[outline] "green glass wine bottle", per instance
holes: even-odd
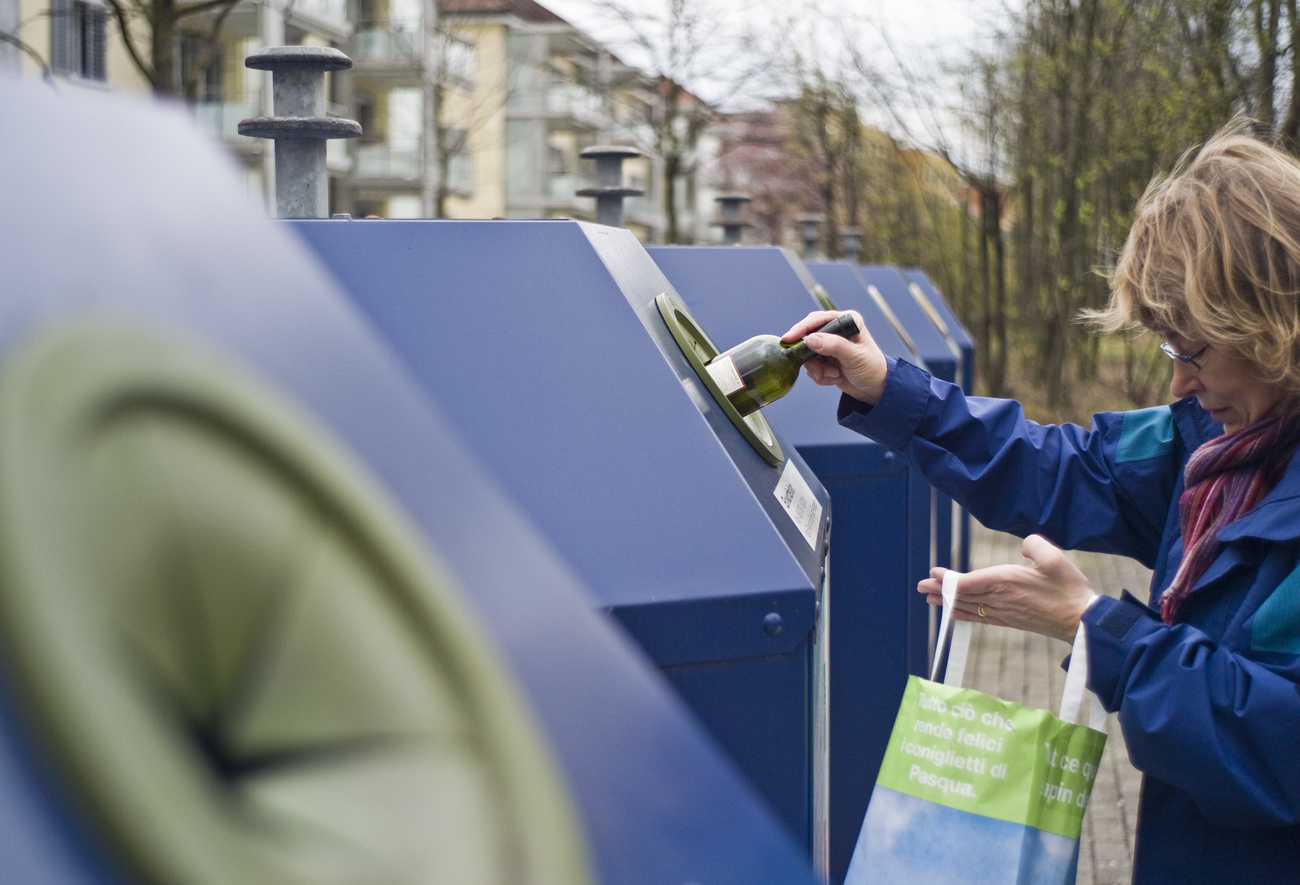
[[[759,335],[745,341],[713,358],[705,366],[714,381],[741,415],[747,415],[775,401],[790,391],[798,377],[800,367],[817,354],[808,348],[805,339],[785,344],[775,335]],[[845,313],[816,331],[851,338],[860,331],[851,313]]]

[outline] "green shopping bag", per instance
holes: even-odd
[[[950,619],[958,575],[950,570],[943,583],[944,605],[932,679],[909,678],[844,885],[911,885],[922,882],[1034,885],[1075,883],[1081,825],[1106,740],[1104,709],[1085,687],[1087,667],[1083,625],[1075,638],[1059,717],[961,687],[970,640],[970,623]],[[935,682],[944,640],[952,632],[944,683]],[[1086,694],[1090,726],[1074,724]]]

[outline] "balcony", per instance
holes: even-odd
[[[576,172],[550,172],[545,175],[544,186],[544,195],[550,198],[561,200],[571,203],[575,203],[577,190],[595,186],[593,180]]]
[[[253,140],[238,134],[238,123],[242,120],[263,115],[261,91],[254,91],[240,95],[226,96],[220,101],[201,101],[195,105],[195,116],[200,127],[227,142],[248,142]]]
[[[418,66],[422,62],[423,50],[423,33],[422,24],[419,20],[411,21],[359,21],[349,43],[349,53],[354,62],[388,63]]]
[[[357,179],[415,181],[422,177],[423,165],[421,143],[416,142],[386,142],[357,144],[355,154],[354,175]]]
[[[553,82],[547,86],[545,96],[545,107],[548,115],[566,117],[575,122],[593,127],[599,127],[604,120],[604,103],[600,95],[582,86],[567,82]]]

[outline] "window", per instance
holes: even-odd
[[[439,36],[441,41],[442,61],[447,85],[469,91],[473,89],[476,72],[476,54],[473,44],[445,32],[440,32]]]
[[[51,67],[56,73],[93,81],[106,81],[107,9],[101,5],[80,0],[51,0]]]
[[[466,196],[474,191],[474,172],[472,158],[468,150],[467,129],[448,129],[445,134],[446,167],[447,181],[443,183],[447,191]]]
[[[180,35],[180,72],[183,88],[190,80],[199,66],[203,65],[194,85],[195,91],[192,99],[199,102],[220,102],[224,100],[225,51],[222,45],[198,34],[183,31]]]
[[[382,137],[378,131],[377,124],[378,119],[375,99],[371,94],[358,91],[355,95],[354,103],[356,120],[362,128],[362,133],[359,140],[362,145],[382,141]]]

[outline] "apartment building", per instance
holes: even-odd
[[[242,164],[249,191],[274,206],[274,156],[269,142],[237,135],[239,120],[271,114],[271,85],[269,73],[244,68],[244,57],[269,45],[298,45],[341,46],[352,32],[346,0],[238,0],[222,21],[216,41],[209,37],[217,10],[183,18],[172,46],[177,60],[170,89],[184,95],[197,123],[222,140]],[[146,96],[154,92],[153,85],[130,55],[118,21],[105,0],[0,0],[0,29],[21,41],[23,48],[0,44],[0,71],[34,81],[52,80],[56,88],[123,92]],[[137,54],[149,65],[152,50],[149,29],[142,18],[131,19],[131,31]],[[332,177],[346,176],[352,162],[344,144],[331,144],[329,154]],[[347,117],[350,109],[333,101],[330,111]]]
[[[601,144],[634,145],[648,155],[625,163],[623,184],[646,191],[646,196],[625,202],[625,224],[647,241],[659,238],[663,229],[658,199],[658,170],[650,154],[648,125],[654,102],[653,82],[535,0],[440,0],[436,52],[421,53],[416,46],[418,0],[362,0],[352,44],[351,96],[366,134],[355,148],[356,163],[337,204],[353,214],[399,217],[507,218],[594,217],[594,200],[575,193],[593,184],[594,162],[579,158],[583,148]]]
[[[212,13],[186,19],[177,37],[177,89],[184,91],[196,120],[228,146],[245,171],[248,190],[274,206],[274,165],[270,142],[238,135],[239,120],[271,114],[271,75],[243,67],[244,57],[269,45],[336,46],[353,58],[353,69],[328,75],[329,112],[361,122],[363,137],[328,143],[331,211],[361,217],[545,218],[550,217],[595,218],[595,201],[576,192],[594,184],[595,163],[580,156],[585,147],[604,144],[631,145],[645,154],[624,164],[624,185],[647,192],[625,202],[624,224],[647,243],[663,240],[662,164],[654,157],[652,125],[661,85],[534,0],[236,0],[214,43],[208,39]],[[106,0],[0,0],[0,26],[36,51],[61,86],[149,93],[152,85],[132,61]],[[679,227],[690,241],[710,240],[708,192],[694,179],[678,182]],[[36,80],[47,74],[32,56],[0,43],[0,70]],[[147,56],[148,34],[133,28],[141,52]]]

